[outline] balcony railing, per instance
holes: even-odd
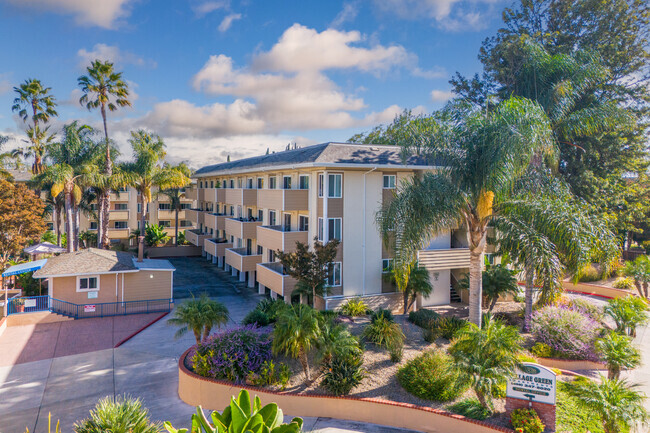
[[[232,216],[224,214],[210,213],[206,213],[204,217],[204,223],[206,227],[216,230],[225,230],[225,220],[232,217]]]
[[[124,220],[128,220],[129,218],[129,210],[111,210],[109,213],[109,221]]]
[[[208,239],[210,238],[204,240],[204,248],[207,253],[213,256],[218,257],[224,257],[226,253],[226,249],[232,248],[233,247],[232,243],[215,239]]]
[[[225,203],[226,190],[222,188],[203,188],[202,196],[200,192],[199,197],[201,201],[217,203]]]
[[[204,218],[205,213],[203,210],[199,209],[186,209],[185,212],[186,216],[186,220],[187,219],[191,221],[197,226],[201,224],[205,224],[205,216]]]
[[[308,231],[287,230],[284,226],[275,225],[277,226],[261,226],[257,228],[257,244],[271,250],[281,250],[287,253],[294,252],[296,249],[296,243],[299,242],[306,244],[308,241]]]
[[[308,196],[309,190],[305,189],[262,189],[258,191],[257,207],[261,208],[270,209],[277,209],[283,211],[291,211],[308,210]]]
[[[130,196],[128,191],[123,191],[121,192],[114,192],[110,193],[110,198],[111,202],[116,201],[128,201]]]
[[[248,254],[247,248],[229,248],[225,250],[225,260],[226,264],[231,266],[241,272],[256,271],[256,265],[262,261],[262,255],[254,254]]]
[[[225,230],[227,236],[233,236],[242,239],[255,239],[257,234],[257,227],[262,225],[262,221],[254,220],[250,220],[243,218],[239,218],[227,217],[225,220]]]
[[[450,249],[443,249],[421,250],[418,253],[418,264],[430,271],[465,268],[469,267],[470,256],[468,248],[452,248]]]
[[[109,238],[114,239],[129,239],[131,233],[129,228],[119,228],[109,227],[108,231],[109,237]]]
[[[270,263],[261,263],[256,265],[256,278],[259,283],[274,292],[282,296],[289,295],[293,292],[297,282],[294,278],[284,273],[281,263],[277,262]]]
[[[157,214],[158,219],[161,220],[175,220],[176,216],[176,210],[158,209]],[[178,216],[179,220],[184,219],[186,219],[186,215],[185,210],[180,210]]]
[[[198,189],[196,188],[186,188],[185,193],[186,200],[187,199],[193,201],[199,200],[198,199]]]
[[[232,188],[234,189],[226,188],[225,191],[225,203],[235,206],[239,205],[242,206],[257,206],[257,194],[258,190],[254,189],[238,188]]]
[[[197,229],[193,230],[185,230],[185,236],[187,241],[196,246],[204,246],[204,240],[212,236],[208,234],[203,234]]]

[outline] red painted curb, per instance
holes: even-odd
[[[483,426],[493,430],[505,433],[514,433],[514,430],[488,423],[484,421],[476,420],[440,409],[437,409],[413,404],[373,398],[363,397],[339,396],[335,396],[324,394],[302,394],[285,391],[280,392],[252,386],[244,384],[238,384],[233,382],[203,377],[187,369],[184,362],[192,347],[189,347],[181,356],[178,362],[179,369],[185,373],[199,380],[237,387],[243,389],[254,392],[259,390],[267,393],[279,395],[290,395],[309,398],[312,397],[349,400],[354,400],[374,403],[382,405],[397,406],[433,413],[466,422]]]
[[[119,342],[113,348],[117,348],[147,328],[160,320],[168,314],[170,313],[168,312],[164,312],[166,313],[163,313],[158,317],[142,327]]]
[[[587,292],[578,290],[564,289],[564,291],[575,293],[583,294],[597,297],[607,299],[616,299],[613,297],[611,297],[594,293]]]

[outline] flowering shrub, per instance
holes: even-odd
[[[523,408],[513,410],[511,417],[511,422],[516,432],[527,433],[543,433],[545,426],[534,409]]]
[[[537,342],[545,343],[552,348],[553,356],[570,359],[598,360],[594,346],[600,330],[597,322],[579,312],[563,307],[548,306],[539,310],[533,315],[532,324],[532,332]]]
[[[547,344],[539,342],[536,342],[531,349],[531,351],[535,356],[543,358],[549,358],[553,356],[553,349]]]
[[[243,382],[252,373],[259,374],[262,366],[271,359],[271,341],[268,334],[256,329],[254,324],[248,326],[235,328],[223,331],[214,335],[204,342],[199,344],[192,359],[194,371],[201,376],[219,379],[224,379],[235,382]]]

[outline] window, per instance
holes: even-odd
[[[159,210],[171,210],[171,203],[159,203]]]
[[[77,292],[92,291],[98,291],[100,287],[99,286],[99,276],[90,276],[86,277],[77,277]]]
[[[114,228],[117,229],[127,229],[128,227],[128,222],[126,221],[115,221],[114,224]]]
[[[181,228],[182,227],[188,227],[192,226],[192,221],[186,220],[180,220],[179,224]]]
[[[341,234],[342,218],[328,218],[328,241],[334,239],[341,241]],[[318,218],[318,240],[322,242],[324,238],[323,227],[323,218]]]
[[[300,175],[299,180],[299,189],[309,189],[309,176],[307,175]]]
[[[97,230],[98,226],[98,222],[96,221],[91,221],[90,224],[90,230]]]
[[[230,216],[234,216],[234,208],[231,204],[230,209]]]
[[[249,220],[253,219],[253,209],[249,207],[248,209],[247,207],[247,216]]]
[[[324,176],[323,174],[319,174],[318,177],[318,197],[323,197],[324,191]]]
[[[276,186],[277,178],[274,176],[270,177],[269,178],[269,189],[276,189]]]
[[[90,206],[90,209],[93,211],[97,211],[98,209],[98,205],[96,203],[92,203]]]
[[[258,177],[257,180],[257,189],[263,189],[264,185],[264,179],[262,177]]]
[[[263,247],[259,245],[257,247],[257,255],[262,255],[263,253]]]
[[[243,182],[242,178],[238,178],[237,181],[238,188],[242,189]]]
[[[181,203],[180,207],[182,209],[180,210],[191,209],[191,203]]]
[[[308,231],[309,229],[309,223],[308,225],[309,218],[306,216],[300,215],[299,218],[299,230],[302,231]]]
[[[119,210],[117,211],[124,210],[128,210],[128,203],[115,203],[115,210]]]
[[[253,180],[252,178],[248,178],[247,180],[247,184],[246,184],[248,189],[252,189],[253,187]]]
[[[137,212],[140,213],[142,212],[142,208],[141,203],[138,203],[137,206]]]
[[[384,175],[383,178],[383,188],[386,189],[394,189],[396,184],[396,175]]]
[[[258,221],[262,222],[263,220],[263,211],[262,209],[258,209],[257,217]]]
[[[494,265],[494,255],[490,253],[486,253],[485,255],[485,259],[487,260],[490,265]]]
[[[199,188],[203,188],[203,181],[200,181],[199,184]]]
[[[163,227],[170,227],[171,225],[171,221],[169,220],[160,220],[159,223],[160,226]]]
[[[393,259],[382,259],[382,273],[389,273],[392,269],[392,265]]]
[[[229,181],[230,186],[229,186],[232,190],[234,187],[234,179],[230,179],[230,183]]]
[[[283,189],[291,189],[292,181],[291,176],[283,176]]]
[[[283,230],[286,231],[291,231],[291,214],[285,212],[284,217]]]
[[[50,231],[54,230],[54,223],[52,222],[48,222],[47,225],[47,230],[51,230]]]
[[[330,274],[327,280],[327,285],[331,287],[341,286],[341,262],[334,262],[329,264],[329,270]]]
[[[272,226],[276,225],[276,212],[273,210],[269,210],[269,221],[268,225]]]
[[[328,174],[328,198],[341,198],[342,194],[341,188],[342,188],[342,174]]]
[[[270,262],[274,262],[275,260],[275,251],[273,250],[269,250],[268,253],[268,261]]]
[[[210,182],[210,188],[214,188],[214,182],[212,179]]]

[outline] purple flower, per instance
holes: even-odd
[[[532,321],[532,332],[536,340],[550,346],[557,357],[573,359],[598,360],[594,345],[601,329],[597,322],[580,312],[563,307],[547,306],[534,313]]]

